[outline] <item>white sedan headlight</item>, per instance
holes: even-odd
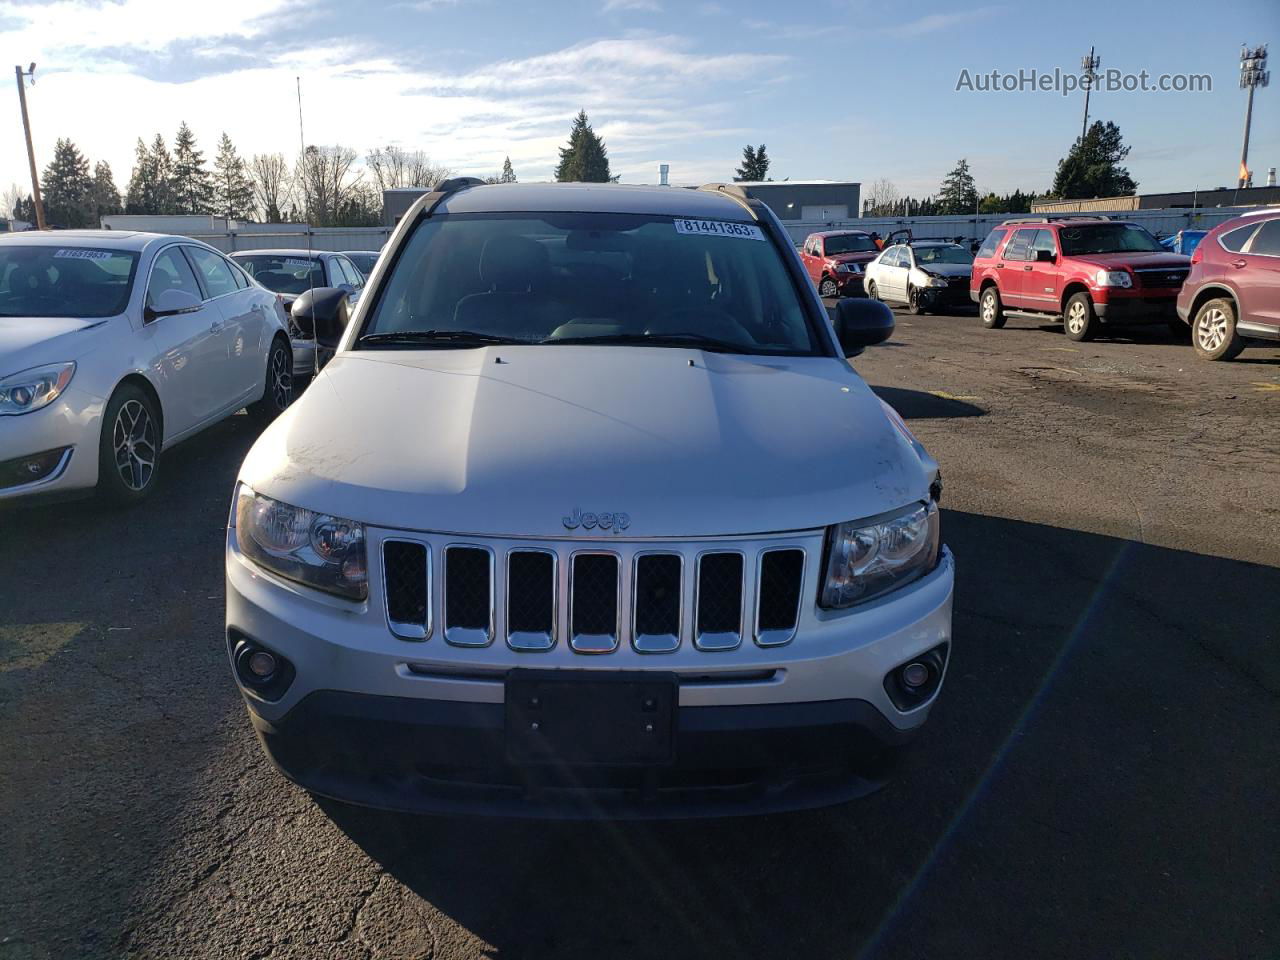
[[[829,547],[821,606],[830,609],[841,609],[879,597],[920,577],[936,567],[940,546],[940,526],[937,504],[931,502],[914,504],[906,509],[878,520],[843,523],[830,528]]]
[[[242,553],[261,566],[283,577],[323,591],[351,599],[364,600],[367,596],[367,568],[364,525],[360,523],[294,506],[256,493],[244,483],[237,487],[233,524],[237,543]]]
[[[29,369],[0,380],[0,415],[20,415],[39,409],[53,402],[66,389],[76,369],[75,362],[64,362]]]
[[[928,281],[928,286],[936,288],[944,288],[948,286],[948,282],[946,278],[938,276],[931,276]]]
[[[1094,285],[1100,287],[1111,287],[1130,288],[1133,282],[1130,274],[1124,270],[1115,271],[1099,270],[1094,277]]]

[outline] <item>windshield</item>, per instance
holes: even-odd
[[[965,248],[958,246],[918,246],[914,248],[915,259],[918,266],[926,266],[930,264],[956,264],[967,265],[972,264],[974,258]]]
[[[851,234],[834,235],[825,237],[823,243],[824,253],[828,256],[848,253],[867,252],[876,252],[878,248],[870,236],[866,234],[855,233]]]
[[[660,216],[589,213],[458,215],[430,218],[418,226],[402,252],[362,334],[386,342],[399,342],[388,334],[459,331],[531,344],[610,339],[618,345],[697,345],[696,338],[714,341],[717,349],[746,353],[813,354],[822,353],[798,292],[773,243],[755,225],[681,220]]]
[[[139,254],[126,251],[83,247],[23,246],[0,244],[0,316],[97,318],[117,315],[124,311],[129,299]]]
[[[1069,256],[1093,254],[1132,252],[1159,252],[1163,250],[1158,241],[1145,229],[1131,224],[1117,223],[1078,227],[1062,227],[1059,231],[1063,255]]]
[[[254,254],[245,256],[238,256],[234,259],[261,285],[276,293],[298,295],[314,287],[328,287],[320,258],[294,254]]]

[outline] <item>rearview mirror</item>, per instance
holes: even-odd
[[[1035,261],[1043,263],[1046,262],[1051,263],[1056,260],[1056,256],[1053,251],[1040,249],[1036,251]]]
[[[297,297],[291,308],[291,316],[304,335],[315,338],[317,344],[330,350],[335,350],[344,333],[349,321],[347,292],[338,287],[326,287],[307,290]]]
[[[168,288],[158,293],[144,311],[144,321],[149,322],[161,317],[195,312],[201,308],[202,302],[199,298],[187,291],[175,288]]]
[[[861,298],[846,298],[838,301],[834,309],[834,326],[842,351],[846,357],[858,356],[868,346],[879,344],[889,340],[894,331],[895,323],[893,314],[889,307],[881,301]]]

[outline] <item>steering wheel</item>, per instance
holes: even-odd
[[[712,338],[746,346],[755,342],[754,338],[729,312],[710,304],[703,306],[683,307],[661,314],[647,325],[644,331],[644,335],[657,336],[688,334],[701,334]]]

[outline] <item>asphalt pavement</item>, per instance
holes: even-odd
[[[1276,958],[1280,953],[1280,659],[1280,348],[1252,348],[1231,364],[1206,364],[1162,329],[1077,345],[1052,326],[1013,319],[1003,331],[985,331],[973,316],[900,316],[894,339],[854,362],[943,464],[943,535],[957,557],[955,648],[947,685],[926,729],[885,790],[845,807],[785,816],[648,824],[521,823],[394,816],[315,801],[279,777],[262,758],[228,673],[223,642],[222,544],[232,482],[255,428],[241,415],[172,450],[155,498],[125,513],[84,502],[0,512],[0,960],[59,958],[794,957]]]

